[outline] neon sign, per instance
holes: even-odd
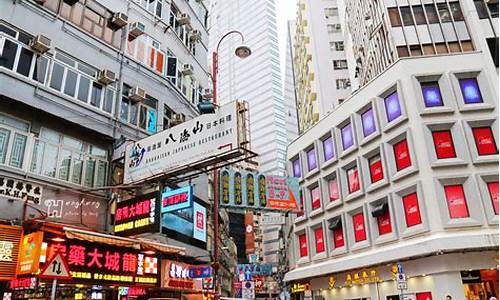
[[[155,232],[159,230],[159,214],[157,202],[158,193],[155,192],[128,200],[122,201],[117,204],[117,208],[115,214],[115,219],[114,232],[121,236],[127,236],[150,232]]]
[[[166,191],[162,193],[161,209],[161,213],[171,212],[174,211],[190,207],[192,203],[192,195],[193,193],[192,186],[182,187],[177,189]]]

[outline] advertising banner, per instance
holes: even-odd
[[[260,225],[284,225],[286,221],[285,217],[283,216],[274,216],[270,215],[272,216],[263,216],[260,221]]]
[[[0,280],[10,280],[15,279],[16,275],[17,264],[20,244],[23,230],[21,226],[16,226],[0,225]]]
[[[246,213],[245,214],[245,244],[246,254],[254,253],[255,251],[255,239],[254,224],[253,212],[248,212]]]
[[[197,204],[199,203],[194,203],[193,206],[193,237],[198,240],[205,242],[206,242],[207,230],[206,225],[207,227],[207,213],[206,208],[201,205]]]
[[[253,276],[269,276],[273,274],[272,269],[273,269],[272,264],[266,264],[238,264],[236,270],[236,274],[244,274],[249,272],[251,273],[253,279]],[[244,279],[247,280],[252,280],[250,279]]]
[[[155,192],[136,197],[128,200],[122,201],[117,203],[117,207],[115,213],[114,233],[120,236],[128,236],[151,232],[158,232],[160,228],[159,226],[160,222],[160,214],[158,202],[158,192]]]
[[[127,146],[125,154],[124,184],[136,182],[163,173],[168,173],[180,167],[188,165],[192,166],[211,157],[222,156],[226,153],[239,147],[238,138],[237,101],[222,106],[213,114],[204,114]]]
[[[220,204],[227,207],[234,208],[263,210],[276,211],[299,211],[298,201],[299,199],[299,183],[297,178],[261,174],[252,172],[229,169],[222,169],[220,172]]]
[[[164,213],[190,207],[192,204],[193,191],[192,186],[188,186],[166,191],[162,192],[161,207],[161,213]]]
[[[169,288],[174,289],[180,291],[189,291],[198,292],[202,291],[202,279],[195,279],[190,277],[190,271],[194,266],[181,262],[174,261],[168,260],[162,260],[162,270],[161,274],[162,278],[161,285],[162,288]]]
[[[202,205],[194,201],[192,207],[190,207],[162,214],[161,226],[166,229],[172,231],[176,234],[181,234],[184,236],[206,243],[207,219],[207,215],[206,208]]]
[[[38,271],[42,244],[43,240],[43,232],[35,232],[24,236],[20,247],[20,251],[17,272],[18,275],[29,274],[35,273]]]

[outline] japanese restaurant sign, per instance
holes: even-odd
[[[17,261],[18,260],[19,248],[23,232],[22,227],[16,226],[0,225],[0,280],[11,280],[16,277]]]
[[[162,288],[169,288],[177,290],[190,291],[202,291],[202,280],[193,278],[191,277],[190,270],[196,266],[194,266],[180,262],[168,260],[162,260]]]
[[[204,114],[127,146],[125,153],[124,183],[126,184],[142,180],[162,173],[166,173],[187,165],[192,165],[216,156],[222,156],[231,150],[239,148],[238,137],[239,129],[237,117],[238,102],[233,102],[220,107],[214,114]]]
[[[233,208],[250,209],[276,211],[299,211],[298,203],[300,186],[297,178],[270,175],[230,169],[224,169],[220,171],[220,193],[221,197],[220,202],[222,206]]]
[[[45,258],[45,262],[50,261],[53,255],[58,252],[62,254],[65,258],[67,262],[74,282],[89,283],[101,282],[102,283],[113,283],[133,285],[157,285],[159,273],[158,262],[158,258],[153,255],[147,255],[137,250],[130,248],[77,240],[69,240],[66,242],[48,242]]]
[[[115,219],[114,230],[115,234],[122,236],[128,236],[151,232],[158,232],[160,228],[160,212],[158,202],[158,192],[154,192],[145,195],[139,196],[129,200],[118,202],[115,214]]]

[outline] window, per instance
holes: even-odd
[[[347,150],[348,149],[354,145],[354,140],[352,124],[350,122],[343,127],[341,129],[341,134],[342,140],[343,150]]]
[[[355,192],[360,190],[360,185],[359,172],[357,166],[354,166],[346,171],[347,175],[348,190],[349,194],[351,194]]]
[[[333,239],[334,247],[335,249],[343,247],[345,245],[343,231],[342,223],[342,219],[340,215],[331,221],[329,225],[329,229],[333,231]]]
[[[347,64],[347,60],[333,60],[334,71],[335,70],[347,69],[348,68]]]
[[[161,74],[164,74],[165,59],[166,55],[160,48],[160,43],[157,41],[146,35],[142,35],[136,38],[129,35],[127,42],[127,54],[134,58],[151,69]]]
[[[376,156],[371,157],[368,161],[370,169],[370,176],[371,182],[372,184],[384,179],[384,176],[383,167],[380,155],[376,155]]]
[[[402,197],[403,205],[404,210],[405,214],[406,223],[407,227],[411,227],[422,223],[419,206],[417,193],[415,192]]]
[[[460,2],[456,1],[457,2],[449,2],[451,13],[455,22],[458,21],[463,21],[464,19],[464,17],[460,6]]]
[[[396,166],[397,171],[400,171],[411,166],[412,162],[411,161],[408,144],[406,139],[403,140],[393,145],[393,149],[395,158]]]
[[[479,156],[487,155],[491,155],[498,154],[498,151],[494,136],[491,127],[476,127],[471,129],[472,131]]]
[[[342,41],[334,41],[336,42],[332,42],[334,47],[331,47],[337,51],[344,51],[344,42]]]
[[[463,79],[459,79],[460,88],[461,90],[465,105],[466,104],[470,104],[481,103],[483,102],[479,86],[476,78],[465,78]]]
[[[335,154],[333,142],[333,138],[330,136],[322,141],[323,146],[323,150],[324,160],[327,161],[333,158],[334,158]]]
[[[357,213],[352,216],[352,217],[354,232],[355,241],[357,242],[361,242],[366,240],[367,239],[365,226],[364,217],[363,213]]]
[[[301,171],[300,162],[298,158],[297,158],[292,161],[293,175],[294,177],[299,178],[301,177]]]
[[[412,8],[415,19],[416,24],[419,25],[427,24],[425,16],[423,7],[420,5],[413,5]]]
[[[327,18],[335,16],[338,16],[338,9],[336,8],[326,8],[324,9],[325,13],[325,17]]]
[[[499,182],[497,181],[495,182],[488,182],[487,185],[488,190],[490,198],[495,214],[496,215],[500,214],[499,213]]]
[[[437,6],[440,18],[441,18],[441,22],[451,22],[451,15],[447,5],[447,3],[437,3]]]
[[[404,26],[407,26],[414,25],[414,23],[412,13],[409,6],[404,6],[406,7],[400,7],[401,12],[401,16],[403,21]]]
[[[432,134],[436,155],[438,159],[456,158],[456,154],[452,135],[450,130],[443,130],[441,131],[433,131]]]
[[[328,180],[328,184],[329,200],[330,202],[334,202],[340,199],[340,197],[339,186],[338,181],[336,174],[334,177]]]
[[[483,0],[474,0],[474,5],[475,3],[476,10],[480,19],[488,19],[489,17],[488,9],[485,4]]]
[[[363,113],[361,115],[363,130],[363,134],[365,138],[376,132],[376,127],[374,113],[373,108],[370,107],[370,108]]]
[[[299,200],[300,212],[297,213],[297,217],[301,217],[304,216],[304,197],[302,189],[300,190],[299,191]]]
[[[307,240],[307,238],[305,234],[301,234],[300,236],[299,234],[299,249],[300,257],[307,257],[308,253]]]
[[[492,37],[486,39],[490,53],[492,59],[496,68],[500,67],[499,66],[499,38],[497,37]],[[469,42],[471,41],[467,42],[471,44],[471,46],[466,50],[464,44],[466,43],[462,41],[462,46],[464,47],[464,51],[468,51],[472,51],[473,49],[471,42]]]
[[[409,52],[407,46],[397,46],[398,57],[407,57],[409,56]]]
[[[393,121],[402,115],[402,111],[401,108],[397,91],[385,97],[384,101],[386,114],[388,123],[392,122]]]
[[[434,4],[425,4],[425,9],[428,20],[430,24],[437,23],[439,23],[439,18],[435,7]]]
[[[128,97],[131,87],[125,84],[124,83],[123,88],[121,105],[120,116],[120,120],[125,123],[132,125],[150,133],[156,133],[157,129],[157,110],[158,100],[154,98],[147,94],[145,100],[141,103],[137,103],[129,101]]]
[[[312,210],[315,210],[321,207],[320,190],[319,186],[313,187],[315,188],[310,189],[310,193]]]
[[[308,167],[308,171],[311,171],[317,168],[317,164],[316,157],[315,149],[313,146],[313,148],[307,151],[307,157]]]
[[[350,81],[349,79],[336,79],[336,88],[339,89],[347,89],[351,86]]]
[[[442,106],[444,105],[440,91],[439,85],[437,81],[433,81],[435,82],[425,82],[421,83],[421,88],[423,96],[425,106],[428,107],[437,107]]]
[[[341,25],[339,24],[327,24],[327,29],[328,33],[337,33],[341,31]]]
[[[389,209],[387,207],[387,210],[382,214],[377,217],[377,221],[378,231],[380,236],[391,233],[392,231],[392,227],[391,222]]]
[[[162,0],[134,0],[138,3],[152,14],[160,18],[162,17],[162,9],[163,5]]]
[[[388,11],[390,20],[392,27],[398,27],[402,26],[402,24],[399,12],[397,7],[392,7],[394,8],[388,8]]]
[[[23,168],[24,164],[24,159],[28,138],[29,124],[2,114],[0,114],[0,164],[4,164],[16,168]]]
[[[444,187],[448,208],[449,215],[451,219],[461,218],[465,218],[469,217],[469,213],[465,195],[463,189],[463,185],[459,184],[460,185],[448,185]]]
[[[325,251],[325,246],[323,234],[323,228],[322,226],[320,227],[315,229],[314,231],[315,239],[316,253],[321,253]]]
[[[491,18],[498,18],[499,16],[499,6],[498,2],[493,1],[489,1],[487,4],[487,6],[490,12]]]

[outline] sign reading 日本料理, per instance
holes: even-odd
[[[226,153],[239,148],[238,137],[239,129],[237,115],[238,102],[232,102],[219,108],[214,114],[204,114],[127,146],[125,153],[124,183],[126,184],[138,181],[188,165],[192,165],[216,156],[222,156]]]

